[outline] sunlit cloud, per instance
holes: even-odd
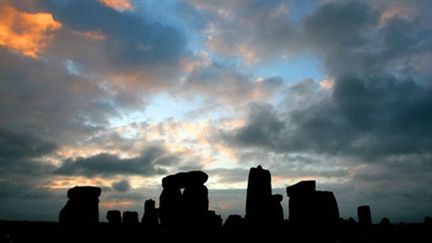
[[[133,5],[131,1],[129,0],[99,0],[101,3],[102,4],[115,10],[120,12],[129,11],[133,9]]]
[[[319,84],[321,89],[328,90],[332,89],[334,85],[334,80],[332,79],[325,79],[319,82]]]
[[[415,5],[417,4],[412,4],[400,2],[395,2],[397,3],[389,4],[389,6],[384,7],[384,9],[381,13],[379,21],[379,27],[383,27],[383,26],[394,18],[399,18],[404,20],[411,21],[415,19],[418,15],[420,10],[418,6]]]
[[[62,24],[54,19],[51,13],[42,12],[32,13],[23,12],[5,4],[0,4],[0,45],[26,56],[33,58],[38,58],[41,51],[46,48],[52,38],[55,31],[61,28]]]
[[[112,199],[110,200],[105,200],[101,201],[99,205],[104,209],[108,209],[123,210],[129,208],[136,202],[132,200],[120,199]]]
[[[86,177],[78,176],[55,176],[52,180],[48,181],[38,187],[52,189],[67,189],[71,188],[75,186],[84,186],[89,185],[101,187],[111,187],[111,184],[115,181],[114,179],[110,179],[99,177],[90,178]]]

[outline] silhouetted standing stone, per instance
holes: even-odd
[[[208,175],[201,171],[193,171],[189,172],[181,172],[174,175],[170,175],[162,179],[162,183],[163,189],[160,198],[160,203],[159,210],[160,214],[161,226],[168,231],[182,229],[205,228],[208,214],[208,192],[207,187],[203,185],[208,180]],[[185,188],[183,194],[181,192],[181,188]]]
[[[144,210],[144,214],[142,220],[142,222],[146,228],[153,229],[153,230],[157,228],[158,224],[158,217],[157,212],[155,206],[155,201],[150,199],[145,201]]]
[[[251,168],[249,172],[247,191],[246,206],[246,211],[245,220],[250,223],[255,224],[264,224],[268,223],[269,213],[270,213],[272,192],[271,191],[271,176],[269,171],[264,169],[260,165],[256,168]]]
[[[168,230],[172,229],[178,220],[180,212],[181,206],[181,192],[180,188],[170,184],[171,185],[165,185],[160,196],[160,203],[159,207],[160,215],[160,222],[162,227]]]
[[[67,195],[69,199],[66,204],[60,212],[59,219],[60,223],[76,225],[83,224],[93,224],[99,222],[99,212],[98,205],[99,201],[98,197],[99,197],[101,193],[101,189],[97,187],[86,186],[80,187],[77,186],[68,190]]]
[[[289,197],[289,219],[292,224],[303,225],[336,225],[339,219],[339,214],[337,202],[332,192],[322,191],[315,191],[316,181],[302,181],[294,185],[287,187],[287,194]]]
[[[123,223],[126,224],[131,225],[138,224],[139,222],[138,218],[138,213],[134,211],[127,211],[123,212]]]
[[[209,201],[208,200],[208,190],[206,186],[202,185],[190,185],[184,189],[183,195],[183,199],[184,209],[188,214],[204,216],[207,214]]]
[[[362,205],[364,206],[359,206],[357,210],[358,212],[358,220],[359,224],[364,226],[368,226],[372,224],[372,220],[370,207],[367,205]]]
[[[121,222],[121,214],[119,210],[110,210],[108,211],[107,212],[107,213],[106,217],[109,223],[114,224],[120,224]]]
[[[426,216],[424,218],[424,222],[422,222],[426,225],[432,226],[432,217]]]
[[[281,205],[281,201],[283,200],[283,196],[279,194],[273,194],[271,200],[271,215],[270,213],[271,220],[270,220],[272,224],[279,225],[283,223],[284,217],[283,213],[283,209]]]
[[[337,202],[332,192],[322,191],[315,191],[315,181],[302,181],[294,185],[287,187],[287,193],[289,197],[289,223],[297,230],[294,232],[294,238],[298,240],[303,240],[315,242],[334,242],[336,238],[336,231],[339,220],[339,214]]]
[[[387,226],[391,224],[389,219],[386,217],[384,217],[380,222],[380,226]]]

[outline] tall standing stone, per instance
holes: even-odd
[[[59,222],[65,224],[73,225],[88,224],[93,224],[99,222],[99,211],[98,207],[99,201],[98,197],[100,196],[101,192],[101,188],[88,186],[79,187],[77,186],[68,190],[67,195],[69,199],[66,204],[60,212],[59,218]]]
[[[281,203],[282,199],[283,201],[283,196],[280,194],[273,194],[271,200],[271,211],[270,215],[271,219],[271,223],[274,225],[280,225],[282,224],[284,219],[283,210]]]
[[[250,223],[254,224],[258,223],[261,224],[265,224],[268,220],[271,208],[272,202],[271,176],[270,171],[263,169],[260,165],[256,168],[251,168],[249,172],[247,191],[246,204],[246,211],[245,220]]]
[[[364,206],[359,206],[357,210],[358,214],[358,221],[360,225],[366,226],[370,226],[372,223],[371,211],[369,206],[367,205],[362,205]]]
[[[142,220],[142,222],[146,228],[150,229],[154,229],[157,228],[158,224],[158,217],[157,212],[155,206],[155,201],[150,199],[145,201],[144,210],[144,214]]]

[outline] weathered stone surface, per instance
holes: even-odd
[[[99,222],[99,212],[98,205],[99,201],[98,197],[99,197],[101,193],[101,189],[97,187],[92,187],[88,186],[80,187],[77,186],[68,190],[67,195],[69,199],[66,204],[60,212],[59,219],[60,223],[77,225],[82,224],[91,224]]]

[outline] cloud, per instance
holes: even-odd
[[[28,57],[34,58],[38,58],[42,50],[44,50],[53,37],[54,32],[61,28],[62,24],[53,18],[52,14],[45,12],[29,13],[31,12],[23,12],[5,3],[0,4],[0,46],[4,47]]]
[[[34,158],[39,157],[50,153],[56,150],[56,146],[54,143],[50,143],[42,140],[38,138],[31,134],[17,132],[4,129],[0,127],[0,157],[3,159],[11,159]]]
[[[97,175],[112,176],[121,174],[134,175],[152,175],[165,174],[167,171],[160,166],[166,166],[176,162],[178,158],[166,152],[162,147],[154,146],[144,148],[139,157],[129,158],[121,158],[116,155],[104,153],[85,158],[67,159],[55,172],[55,174],[62,175],[76,175],[93,176]]]
[[[1,162],[0,173],[1,181],[7,181],[12,182],[18,178],[22,183],[40,181],[39,177],[44,174],[48,173],[55,168],[49,164],[43,163],[42,157],[49,155],[54,152],[57,148],[56,144],[45,141],[32,134],[23,132],[18,132],[2,128],[0,128],[0,164]]]
[[[270,98],[276,91],[282,87],[283,83],[281,78],[276,76],[265,79],[261,78],[257,78],[240,72],[235,68],[215,63],[198,68],[190,73],[182,87],[187,95],[195,95],[197,94],[204,95],[210,100],[214,100],[226,104],[237,105],[246,103],[255,100],[265,100]]]
[[[57,213],[53,209],[60,205],[59,195],[58,192],[37,187],[48,179],[47,175],[56,168],[45,162],[44,157],[49,155],[57,150],[57,145],[39,138],[33,134],[20,131],[18,132],[0,127],[0,218],[4,220],[22,220],[54,218]],[[34,209],[37,204],[37,210]]]
[[[72,1],[60,4],[53,1],[42,5],[64,24],[65,30],[55,39],[55,43],[50,50],[56,58],[67,58],[84,67],[81,74],[87,76],[108,81],[105,87],[111,89],[112,92],[127,90],[132,94],[139,95],[144,91],[158,91],[177,85],[182,60],[189,56],[186,46],[186,38],[183,32],[170,25],[156,21],[147,16],[143,16],[133,12],[123,13],[104,6],[96,2],[86,2],[84,9],[79,2]],[[87,37],[95,37],[94,33],[97,33],[99,42]],[[84,37],[73,33],[88,33]],[[111,1],[117,3],[121,2]]]
[[[417,55],[423,55],[418,48],[422,47],[424,52],[429,52],[427,46],[423,41],[423,37],[427,39],[432,37],[431,31],[418,31],[424,26],[419,24],[415,33],[411,32],[415,22],[403,22],[399,19],[379,29],[379,33],[373,33],[388,43],[380,56],[375,54],[351,56],[354,52],[366,53],[369,48],[382,45],[370,39],[361,38],[362,33],[377,26],[376,18],[378,14],[363,4],[343,4],[329,3],[322,6],[305,20],[307,32],[314,33],[311,38],[317,41],[312,43],[328,51],[326,62],[329,72],[335,77],[331,95],[318,99],[309,106],[291,110],[288,114],[281,112],[279,107],[252,106],[248,125],[236,130],[235,137],[242,144],[263,145],[276,151],[306,151],[339,155],[349,155],[369,160],[376,160],[384,156],[407,154],[426,153],[431,145],[429,124],[432,116],[427,109],[431,104],[431,86],[416,77],[422,77],[423,72],[410,66],[410,61]],[[387,67],[399,58],[407,59],[404,69],[408,69],[412,75],[402,76],[394,69]],[[305,83],[303,82],[289,88],[298,94],[307,96]],[[348,21],[340,21],[340,28],[331,27],[335,21],[332,16],[337,16]],[[317,33],[312,30],[327,31],[337,31],[337,33]],[[376,66],[371,68],[365,64],[370,61]],[[320,95],[320,91],[312,91],[312,96]],[[396,23],[400,24],[397,30],[391,26]],[[350,31],[350,36],[341,35],[345,32]],[[345,65],[339,65],[342,57]],[[332,59],[336,54],[340,56],[336,59]],[[341,70],[334,72],[336,66]],[[397,35],[399,39],[389,37]],[[352,40],[351,36],[360,36]],[[329,38],[328,42],[321,38]],[[341,55],[342,51],[348,55]]]
[[[247,125],[243,127],[236,130],[235,137],[237,141],[242,144],[246,144],[256,146],[272,146],[272,143],[278,141],[276,138],[285,127],[285,123],[279,119],[277,113],[274,112],[271,105],[267,104],[254,104],[250,106],[250,113]]]
[[[240,57],[243,62],[247,64],[253,64],[277,58],[291,57],[298,54],[302,50],[301,39],[301,34],[292,19],[290,15],[291,6],[283,1],[273,1],[264,3],[256,2],[232,2],[228,4],[223,4],[215,2],[203,2],[191,1],[190,3],[194,10],[186,13],[207,23],[202,32],[207,38],[207,44],[209,48],[215,51],[219,54],[230,57]]]
[[[117,191],[121,192],[125,192],[129,190],[130,188],[131,190],[131,185],[130,185],[128,180],[120,180],[122,181],[118,181],[112,184],[112,188]]]
[[[1,83],[0,100],[3,105],[0,109],[1,126],[9,129],[32,133],[36,136],[59,144],[72,143],[101,129],[101,125],[107,124],[109,117],[119,116],[116,105],[118,104],[113,96],[92,81],[84,78],[69,74],[62,63],[48,61],[40,59],[33,59],[14,54],[0,48],[0,63]]]
[[[106,6],[114,9],[120,12],[128,11],[133,9],[133,6],[130,0],[99,0],[99,2]]]
[[[58,213],[64,205],[67,199],[65,191],[54,190],[50,190],[43,188],[36,188],[33,184],[26,181],[25,183],[19,180],[14,180],[6,181],[0,180],[0,218],[3,220],[12,220],[43,221],[50,220],[54,222],[58,219]]]

